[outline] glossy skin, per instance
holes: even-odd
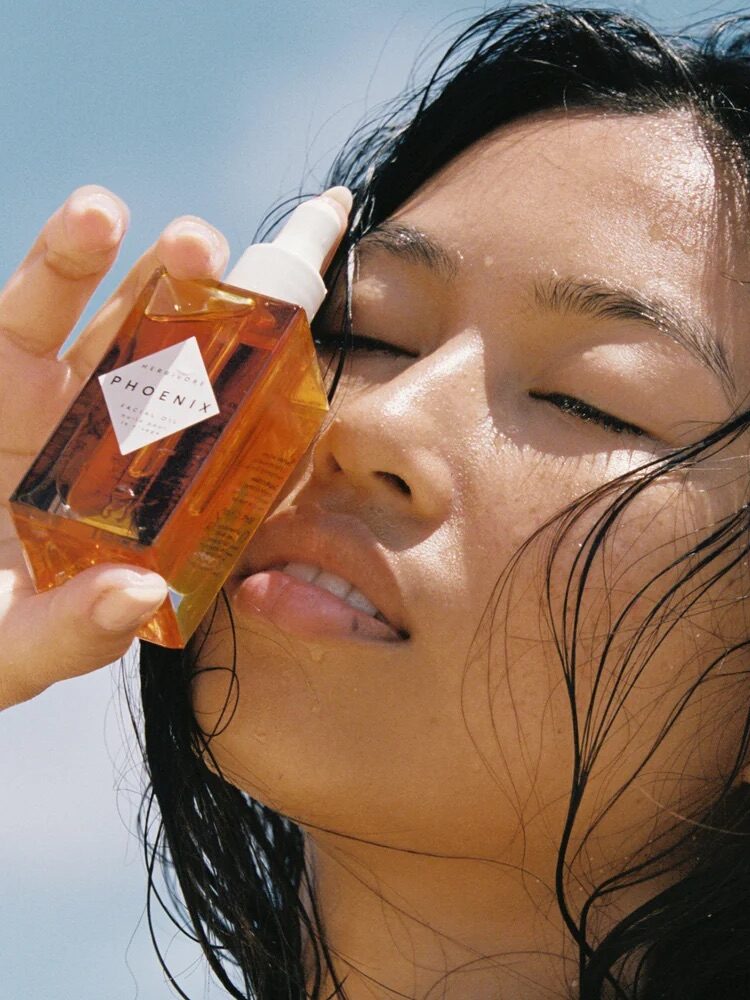
[[[706,429],[746,400],[748,368],[745,246],[734,234],[726,193],[733,177],[714,164],[688,115],[625,117],[577,114],[522,121],[466,152],[398,211],[394,221],[440,240],[448,251],[453,280],[380,247],[364,251],[355,307],[356,330],[421,355],[356,353],[328,425],[247,554],[247,564],[257,570],[282,516],[352,517],[391,566],[410,639],[399,643],[302,639],[257,616],[237,616],[241,699],[231,724],[211,746],[229,778],[305,825],[327,931],[351,1000],[397,996],[524,1000],[563,995],[576,970],[554,899],[554,867],[571,784],[573,730],[563,673],[540,610],[543,571],[538,549],[517,569],[510,608],[501,601],[488,648],[495,583],[518,544],[569,501]],[[0,369],[8,387],[26,384],[28,393],[5,392],[0,430],[0,477],[7,496],[158,262],[179,277],[221,277],[229,254],[225,239],[200,219],[177,219],[145,254],[63,362],[54,354],[115,257],[127,224],[127,209],[116,195],[89,185],[56,211],[0,297]],[[55,682],[110,662],[130,644],[137,617],[159,602],[158,581],[147,580],[147,600],[95,615],[102,594],[126,596],[122,568],[96,567],[50,593],[35,595],[5,514],[0,535],[0,706],[22,701]],[[582,624],[576,700],[582,718],[588,706],[606,622],[697,532],[745,499],[746,445],[740,440],[720,460],[661,481],[633,503],[594,570]],[[742,679],[705,685],[575,860],[568,890],[573,913],[592,885],[618,869],[695,794],[713,795],[739,734]],[[748,583],[739,570],[679,622],[611,714],[572,836],[570,859],[607,802],[638,768],[680,697],[715,653],[748,630],[738,598]],[[736,375],[736,394],[726,399],[721,382],[643,322],[560,314],[535,306],[530,282],[557,275],[658,296],[719,332]],[[567,393],[649,431],[656,439],[618,434],[529,394]],[[208,730],[225,695],[225,676],[211,672],[195,679],[195,709]],[[553,577],[553,602],[559,614],[559,589],[594,511],[561,544],[561,570]],[[228,666],[232,647],[220,622],[206,649],[206,662]],[[639,901],[630,889],[593,926],[602,928]],[[595,701],[599,719],[618,664],[608,660]]]
[[[356,352],[325,429],[278,506],[251,544],[243,568],[266,569],[277,516],[346,514],[363,523],[396,576],[410,639],[401,643],[367,642],[353,636],[313,641],[279,628],[261,615],[237,614],[240,700],[231,723],[211,745],[227,777],[306,827],[331,945],[340,952],[350,998],[438,995],[453,998],[561,996],[576,971],[554,899],[555,863],[569,797],[573,759],[571,711],[560,665],[540,609],[543,578],[539,547],[517,568],[510,610],[501,600],[489,650],[487,609],[503,569],[521,542],[570,501],[708,430],[727,417],[748,392],[747,299],[738,278],[746,276],[746,249],[732,233],[730,205],[717,197],[718,184],[732,178],[710,155],[688,113],[633,117],[579,113],[527,118],[484,139],[432,179],[389,220],[441,243],[447,258],[439,270],[403,256],[396,245],[363,247],[355,298],[355,331],[410,353]],[[576,701],[582,720],[589,704],[609,606],[613,617],[684,544],[684,539],[741,504],[747,468],[744,440],[709,466],[661,479],[633,502],[595,564],[581,628]],[[728,687],[703,686],[636,780],[604,818],[575,864],[568,886],[574,913],[592,885],[615,872],[698,793],[713,793],[738,737],[741,714],[727,711]],[[610,798],[635,774],[681,696],[723,644],[746,632],[740,605],[703,598],[662,643],[629,692],[623,687],[583,799],[569,857]],[[718,332],[735,373],[734,390],[651,324],[631,317],[598,317],[538,305],[533,291],[565,277],[649,296]],[[571,395],[648,432],[641,435],[598,425],[530,393]],[[226,694],[226,677],[211,671],[196,679],[194,708],[208,731]],[[560,586],[600,503],[563,542],[552,591],[558,617]],[[624,892],[606,914],[591,921],[602,929],[655,889]],[[229,633],[221,622],[205,653],[206,664],[230,663]],[[596,697],[600,721],[617,663],[609,659]],[[735,597],[746,584],[739,571],[722,583],[722,597]],[[652,604],[646,596],[636,604],[637,621]],[[328,308],[335,323],[336,294]]]

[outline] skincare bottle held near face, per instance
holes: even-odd
[[[11,497],[11,513],[36,590],[47,590],[99,562],[121,562],[150,569],[165,577],[169,595],[155,617],[139,629],[137,636],[166,647],[183,648],[205,615],[235,563],[323,423],[328,405],[309,325],[327,292],[321,278],[345,230],[352,195],[344,188],[335,188],[297,207],[273,242],[249,246],[225,280],[175,280],[161,267],[151,276],[111,345]]]

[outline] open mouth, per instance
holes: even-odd
[[[234,605],[240,610],[260,613],[285,630],[312,638],[331,637],[356,638],[392,642],[404,641],[409,638],[409,633],[390,622],[369,599],[344,578],[313,565],[299,562],[279,563],[246,577],[240,582],[233,598]]]

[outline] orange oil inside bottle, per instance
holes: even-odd
[[[82,389],[11,497],[11,511],[37,590],[49,589],[93,564],[120,561],[160,572],[169,585],[169,596],[155,617],[137,633],[140,637],[170,647],[183,647],[207,612],[236,561],[320,428],[328,405],[306,316],[303,309],[214,281],[177,281],[160,269],[151,278],[102,361]],[[184,341],[195,336],[220,412],[125,455],[120,451],[98,376]]]

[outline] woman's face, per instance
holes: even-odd
[[[373,639],[364,628],[315,635],[280,602],[272,615],[235,607],[239,698],[235,713],[210,745],[226,776],[259,799],[304,824],[416,851],[534,861],[542,866],[556,855],[571,783],[574,744],[571,699],[544,608],[548,533],[525,554],[503,596],[495,585],[523,540],[574,499],[714,428],[747,396],[747,305],[743,248],[731,239],[731,210],[719,189],[722,176],[688,113],[633,116],[576,113],[529,117],[486,138],[450,163],[361,245],[354,297],[354,332],[393,345],[393,351],[354,351],[324,429],[228,583],[234,596],[241,575],[287,561],[318,563],[318,539],[342,524],[334,543],[358,565],[358,588],[409,634],[409,639]],[[603,664],[603,642],[617,616],[663,566],[742,500],[747,470],[740,442],[710,463],[661,478],[629,505],[595,559],[580,616],[574,700],[587,753],[607,728],[581,808],[582,832],[644,760],[678,701],[713,656],[746,627],[738,604],[739,572],[674,623],[640,674],[621,660],[628,641],[668,582],[639,596]],[[702,688],[604,823],[587,859],[599,872],[643,840],[645,827],[717,781],[742,720],[722,709],[730,692],[719,684]],[[552,605],[560,628],[562,588],[572,561],[604,504],[597,503],[562,540],[551,580]],[[206,670],[195,678],[193,705],[204,729],[211,730],[230,690],[227,672]],[[230,666],[232,634],[220,619],[202,652],[201,665]],[[290,553],[283,546],[296,519],[305,529]],[[326,306],[333,329],[341,291]]]

